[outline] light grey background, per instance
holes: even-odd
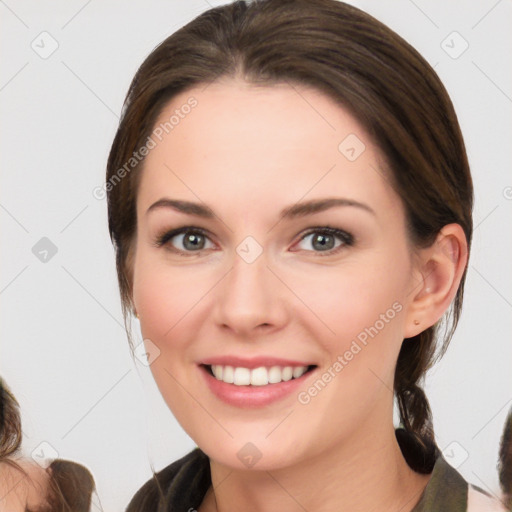
[[[154,384],[149,369],[131,359],[123,327],[114,263],[114,253],[108,235],[106,201],[93,198],[92,190],[103,183],[106,161],[128,85],[141,62],[158,43],[207,8],[226,2],[172,0],[116,2],[112,0],[29,1],[0,0],[1,40],[0,104],[1,108],[1,182],[2,270],[0,278],[1,324],[1,372],[19,400],[22,410],[25,454],[58,456],[79,461],[92,469],[104,511],[123,510],[134,492],[150,477],[150,460],[158,470],[196,446],[171,415]],[[447,355],[429,375],[426,386],[433,410],[438,443],[466,479],[494,493],[499,492],[496,465],[500,435],[508,410],[512,405],[511,244],[512,177],[510,173],[512,129],[512,72],[510,58],[512,5],[510,1],[362,0],[350,2],[385,22],[416,47],[436,69],[452,97],[466,141],[475,187],[475,230],[462,319]],[[52,241],[58,251],[43,263],[32,251],[43,236]],[[135,340],[141,341],[138,324],[134,321]],[[59,45],[52,55],[47,55],[53,44]]]

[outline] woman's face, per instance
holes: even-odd
[[[378,152],[358,122],[326,96],[310,88],[286,85],[258,88],[232,81],[191,89],[173,98],[158,119],[148,149],[137,197],[137,235],[135,248],[133,296],[155,381],[177,420],[203,451],[216,461],[234,467],[251,467],[251,459],[259,469],[285,467],[366,437],[392,419],[394,365],[403,339],[418,333],[408,310],[419,284],[406,234],[404,208],[378,161]],[[233,371],[237,379],[251,378],[250,367],[317,366],[295,380],[264,385],[239,386],[217,381],[201,364],[212,360],[242,369]],[[163,198],[198,204],[186,213],[170,206],[150,207]],[[299,208],[301,204],[321,202],[327,199],[343,200],[330,208]],[[253,377],[289,378],[277,370],[259,370]],[[167,236],[163,246],[155,243],[163,234],[187,226],[190,232]],[[213,211],[210,217],[197,214],[200,208]],[[340,230],[341,234],[325,233],[325,227]]]

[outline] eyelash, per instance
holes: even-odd
[[[306,237],[312,234],[326,234],[338,237],[343,243],[337,247],[326,251],[306,251],[317,253],[319,257],[326,256],[331,256],[336,254],[347,247],[354,245],[354,237],[346,231],[328,226],[320,226],[309,228],[305,234],[300,238],[299,242],[303,241]],[[208,233],[201,228],[193,226],[186,226],[172,230],[167,231],[157,236],[153,244],[157,248],[162,247],[173,238],[178,235],[185,233],[194,233],[209,238]],[[195,251],[182,251],[170,246],[169,250],[183,257],[189,257],[201,252],[201,250]]]

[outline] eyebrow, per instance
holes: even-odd
[[[347,207],[355,207],[363,210],[375,216],[375,211],[369,206],[365,204],[351,199],[341,198],[328,198],[324,199],[318,199],[297,203],[282,209],[279,215],[279,220],[292,219],[318,213],[334,207],[342,206]],[[208,219],[213,219],[215,215],[212,209],[206,205],[198,203],[182,200],[175,200],[164,197],[152,204],[146,211],[146,216],[149,212],[164,208],[169,208],[181,213],[192,215]]]

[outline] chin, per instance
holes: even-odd
[[[251,442],[251,435],[245,435],[243,441],[239,438],[217,439],[210,437],[203,440],[199,439],[195,442],[203,452],[207,454],[210,459],[221,465],[237,470],[260,471],[269,471],[284,468],[300,462],[300,455],[297,451],[297,444],[288,436],[289,446],[277,437],[273,440],[258,436],[254,436]]]

